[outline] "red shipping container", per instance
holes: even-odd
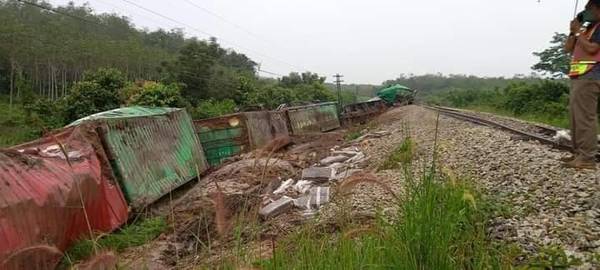
[[[97,134],[92,126],[85,125],[66,129],[32,142],[8,149],[0,150],[0,269],[53,269],[60,258],[62,252],[79,239],[89,236],[91,231],[95,234],[112,231],[124,224],[128,217],[128,208],[123,195],[115,179]]]

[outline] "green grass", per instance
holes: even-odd
[[[30,123],[28,123],[25,110],[19,104],[13,104],[12,109],[7,102],[0,100],[0,147],[7,147],[35,139],[41,134],[40,129],[35,127]]]
[[[166,220],[161,217],[156,218],[151,218],[142,220],[126,226],[114,233],[106,235],[99,239],[94,243],[94,241],[87,239],[81,240],[67,250],[62,265],[67,266],[74,262],[76,262],[87,258],[94,253],[94,245],[96,245],[97,250],[112,250],[118,252],[130,247],[140,246],[159,236],[163,232],[166,230],[167,226]]]
[[[496,107],[481,105],[476,106],[468,106],[463,109],[465,109],[490,113],[519,119],[532,122],[541,123],[557,127],[564,128],[569,128],[569,118],[567,115],[563,116],[554,116],[543,114],[527,114],[517,115],[508,111],[495,108]]]
[[[361,132],[358,130],[349,130],[344,136],[345,141],[352,141],[362,136]]]
[[[402,142],[397,148],[392,151],[384,162],[379,166],[378,170],[385,170],[398,169],[409,164],[412,160],[414,153],[415,143],[410,137],[406,137]]]

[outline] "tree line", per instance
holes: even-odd
[[[0,134],[20,134],[15,138],[5,139],[6,143],[15,143],[40,136],[43,130],[60,127],[74,120],[95,113],[129,105],[165,106],[186,108],[196,118],[206,118],[239,111],[265,109],[273,109],[282,104],[295,105],[336,100],[336,94],[325,85],[326,78],[311,72],[294,72],[277,79],[259,77],[257,63],[242,53],[221,46],[216,38],[205,40],[186,37],[180,29],[150,31],[136,28],[128,18],[117,14],[97,14],[87,5],[80,6],[70,3],[64,6],[55,6],[43,1],[27,0],[41,7],[25,4],[15,0],[0,0],[0,113],[6,112],[5,116],[0,118]],[[356,99],[352,93],[345,92],[342,99],[349,102]]]

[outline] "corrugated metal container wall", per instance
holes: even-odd
[[[53,269],[62,256],[61,252],[68,248],[72,243],[80,238],[89,236],[89,231],[106,233],[114,230],[126,222],[128,217],[128,207],[124,197],[113,176],[109,163],[101,146],[99,138],[92,127],[85,125],[65,129],[51,136],[5,150],[0,150],[0,269]],[[67,161],[57,141],[64,147],[69,161]]]
[[[249,132],[249,138],[252,149],[255,149],[265,145],[273,139],[273,135],[271,126],[270,115],[268,111],[261,111],[259,112],[247,112],[243,114],[246,116],[247,125]]]
[[[184,109],[130,107],[109,111],[91,116],[78,122],[92,121],[98,125],[102,131],[103,144],[106,149],[122,189],[131,206],[135,209],[139,209],[153,202],[196,177],[208,168],[202,147],[194,130],[191,119]]]
[[[288,129],[286,112],[284,111],[271,111],[270,113],[269,111],[271,122],[271,128],[273,133],[273,137],[275,138],[282,137],[289,137],[290,135],[289,129]]]
[[[344,106],[342,113],[342,123],[350,125],[356,123],[360,123],[364,122],[377,115],[384,112],[387,108],[387,106],[383,100],[375,100],[373,101],[369,101],[351,104]]]
[[[212,166],[218,165],[224,160],[232,156],[248,151],[250,147],[244,114],[233,114],[215,118],[199,120],[194,120],[194,124],[195,132],[198,134],[208,162]]]
[[[271,112],[263,111],[261,112],[247,112],[234,114],[210,119],[196,120],[194,122],[196,133],[198,133],[207,158],[210,165],[216,166],[220,164],[227,158],[268,145],[274,138],[289,137],[285,115],[285,112]]]
[[[329,102],[327,103],[323,103],[304,106],[292,107],[287,109],[288,117],[290,122],[290,126],[294,135],[298,135],[310,133],[315,133],[329,131],[340,127],[340,122],[338,118],[336,103]]]
[[[276,138],[289,137],[286,120],[284,112],[266,111],[260,112],[248,112],[244,113],[247,120],[247,125],[250,136],[249,136],[251,145],[253,149],[260,148],[268,144]]]

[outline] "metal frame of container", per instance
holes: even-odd
[[[287,117],[289,122],[289,127],[294,135],[298,135],[323,132],[331,131],[340,127],[340,123],[337,110],[337,103],[333,102],[325,102],[327,103],[322,103],[286,108]]]
[[[209,168],[200,142],[194,130],[192,120],[184,109],[129,107],[96,114],[76,122],[74,124],[90,121],[95,124],[100,132],[103,144],[121,187],[132,208],[140,209],[159,199],[178,187],[197,177]]]

